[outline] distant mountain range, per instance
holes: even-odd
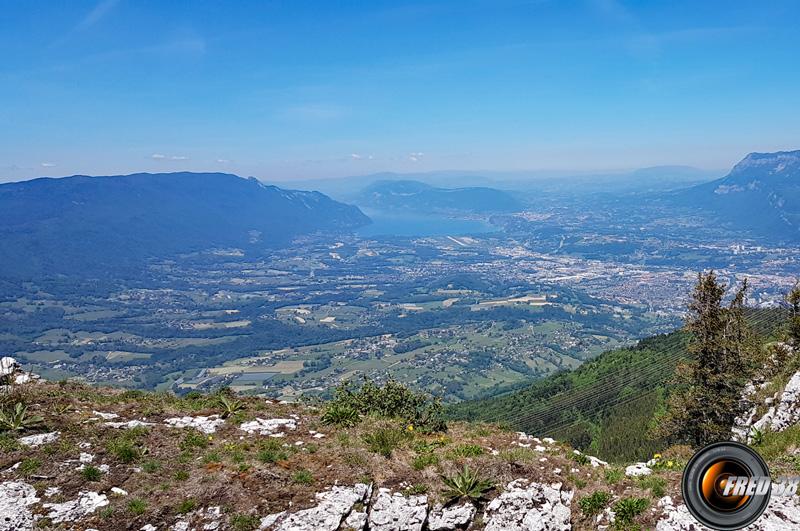
[[[369,219],[356,207],[337,202],[322,193],[288,190],[262,184],[254,178],[245,179],[235,175],[218,173],[185,173],[151,174],[141,173],[123,176],[46,178],[0,185],[0,274],[14,277],[41,273],[102,272],[105,268],[140,264],[142,259],[217,247],[264,248],[287,243],[295,236],[309,232],[350,229],[370,223]]]
[[[722,223],[731,227],[747,231],[770,240],[800,241],[800,150],[769,153],[751,153],[734,167],[726,177],[670,194],[667,199],[678,205],[694,207],[710,214]]]
[[[364,189],[356,198],[356,203],[363,206],[386,210],[410,211],[430,213],[437,212],[480,213],[478,214],[520,211],[524,207],[518,200],[508,193],[498,189],[482,187],[446,188],[435,187],[418,181],[408,180],[391,180],[375,182]]]
[[[382,181],[418,181],[431,186],[449,189],[468,187],[485,187],[516,192],[548,193],[558,196],[605,193],[653,192],[678,189],[713,180],[725,174],[725,170],[709,170],[686,166],[673,165],[642,168],[630,171],[558,171],[536,170],[526,171],[454,170],[408,173],[386,172],[355,176],[295,181],[291,183],[299,188],[318,190],[338,200],[351,201],[368,186]],[[280,186],[282,182],[273,183]]]

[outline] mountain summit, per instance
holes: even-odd
[[[134,265],[146,258],[218,247],[261,248],[285,244],[297,235],[318,231],[350,229],[369,223],[369,219],[356,207],[340,203],[321,193],[289,190],[263,184],[254,178],[244,179],[231,173],[178,173],[156,174],[143,173],[104,177],[74,176],[62,178],[44,178],[0,185],[0,255],[12,258],[0,261],[3,274],[18,276],[33,272],[66,273],[82,270],[101,270],[122,265]]]
[[[752,153],[736,164],[728,175],[720,179],[684,190],[676,195],[681,203],[700,208],[713,214],[722,222],[773,240],[800,241],[800,150],[769,153]]]

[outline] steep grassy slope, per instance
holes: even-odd
[[[690,358],[686,348],[688,337],[683,331],[646,339],[631,347],[609,351],[571,371],[560,373],[535,382],[528,388],[502,396],[455,405],[448,411],[452,419],[470,419],[501,423],[518,430],[555,437],[610,460],[621,461],[644,459],[663,446],[664,442],[650,438],[648,430],[657,412],[663,408],[668,391],[668,385],[678,363]],[[755,332],[764,338],[773,337],[786,321],[786,314],[779,310],[751,311],[748,318]]]

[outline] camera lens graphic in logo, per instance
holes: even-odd
[[[696,453],[689,462],[684,473],[682,483],[682,494],[687,507],[692,515],[702,524],[715,530],[735,530],[743,528],[752,523],[761,516],[770,499],[771,487],[767,465],[759,455],[747,446],[732,442],[711,444]]]

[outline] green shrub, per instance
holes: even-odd
[[[22,449],[22,446],[17,440],[14,436],[9,433],[0,433],[0,451],[4,454],[13,452]]]
[[[584,515],[589,516],[593,516],[603,511],[612,498],[612,494],[605,491],[596,491],[589,495],[583,497],[577,502]]]
[[[203,463],[207,464],[212,463],[218,463],[222,461],[220,454],[217,452],[210,452],[204,456],[203,457]]]
[[[147,508],[147,504],[143,499],[136,498],[129,501],[128,505],[128,509],[132,514],[136,515],[140,515],[144,513]]]
[[[624,475],[624,471],[620,468],[607,468],[604,474],[606,482],[611,485],[615,485],[619,483],[623,479]]]
[[[100,480],[102,476],[101,471],[97,467],[90,465],[86,465],[81,471],[81,475],[85,481],[95,482]]]
[[[386,427],[380,427],[374,431],[363,436],[363,440],[367,445],[368,449],[373,452],[389,458],[394,450],[400,447],[406,439],[406,435],[403,431],[396,428]]]
[[[282,444],[274,440],[268,440],[261,443],[258,452],[257,456],[260,461],[264,463],[274,463],[288,459],[289,455],[287,449],[282,446]]]
[[[149,459],[142,463],[141,466],[142,471],[146,473],[152,474],[159,471],[162,467],[160,462],[154,459]]]
[[[186,400],[190,401],[194,401],[202,399],[206,396],[205,395],[199,391],[195,390],[192,390],[182,397]]]
[[[625,524],[633,522],[634,518],[644,512],[649,507],[649,502],[646,498],[632,497],[628,497],[620,500],[614,504],[613,509],[616,521]]]
[[[323,423],[329,425],[335,425],[341,427],[351,427],[357,424],[360,420],[360,416],[358,412],[352,405],[336,402],[332,402],[327,405],[324,413],[321,418]]]
[[[443,495],[448,503],[464,498],[475,500],[481,499],[487,492],[494,488],[494,484],[490,480],[483,478],[476,472],[471,470],[465,465],[463,469],[452,476],[440,476],[446,487],[443,491]]]
[[[234,531],[253,531],[258,528],[261,519],[256,515],[239,513],[232,516],[230,520],[231,529]]]
[[[224,394],[219,394],[216,400],[217,406],[222,408],[221,418],[227,418],[234,414],[243,410],[245,406],[244,402],[228,396]]]
[[[309,485],[314,482],[314,478],[310,471],[304,470],[299,470],[295,472],[292,478],[294,482],[305,485]]]
[[[361,386],[357,388],[349,381],[344,382],[337,387],[329,407],[334,405],[352,409],[360,415],[375,415],[386,418],[394,418],[399,419],[416,429],[424,432],[445,431],[446,427],[444,420],[441,400],[422,393],[414,392],[404,385],[390,378],[383,387],[365,379]]]
[[[650,475],[648,476],[642,476],[638,478],[638,483],[642,489],[650,490],[651,494],[657,498],[662,498],[665,494],[667,481],[665,479],[654,475]]]
[[[451,448],[448,452],[448,456],[451,458],[463,458],[476,457],[484,454],[485,452],[484,448],[478,445],[472,444],[462,444]]]
[[[133,463],[144,455],[144,450],[139,444],[124,437],[118,437],[108,442],[108,450],[121,462],[127,464]]]
[[[0,409],[0,432],[5,431],[21,431],[35,428],[43,423],[43,418],[38,416],[30,416],[27,412],[27,406],[21,402],[17,402],[13,408],[4,409]]]
[[[25,458],[20,464],[18,468],[19,473],[24,476],[29,476],[33,474],[38,471],[41,466],[41,461],[37,458]]]
[[[175,472],[173,476],[175,480],[180,481],[186,481],[190,476],[189,472],[185,470],[179,470]]]
[[[590,464],[590,462],[589,457],[582,453],[574,453],[572,454],[571,455],[571,459],[577,463],[577,464],[585,466]]]
[[[414,457],[412,461],[412,466],[415,470],[419,471],[424,469],[429,466],[437,465],[439,462],[438,456],[432,453],[424,453]]]
[[[177,510],[177,514],[184,514],[188,513],[192,511],[197,507],[197,502],[193,499],[189,498],[184,500],[178,505]]]
[[[207,436],[196,430],[189,430],[184,437],[180,444],[181,450],[191,451],[195,449],[206,449],[209,445],[209,441]]]

